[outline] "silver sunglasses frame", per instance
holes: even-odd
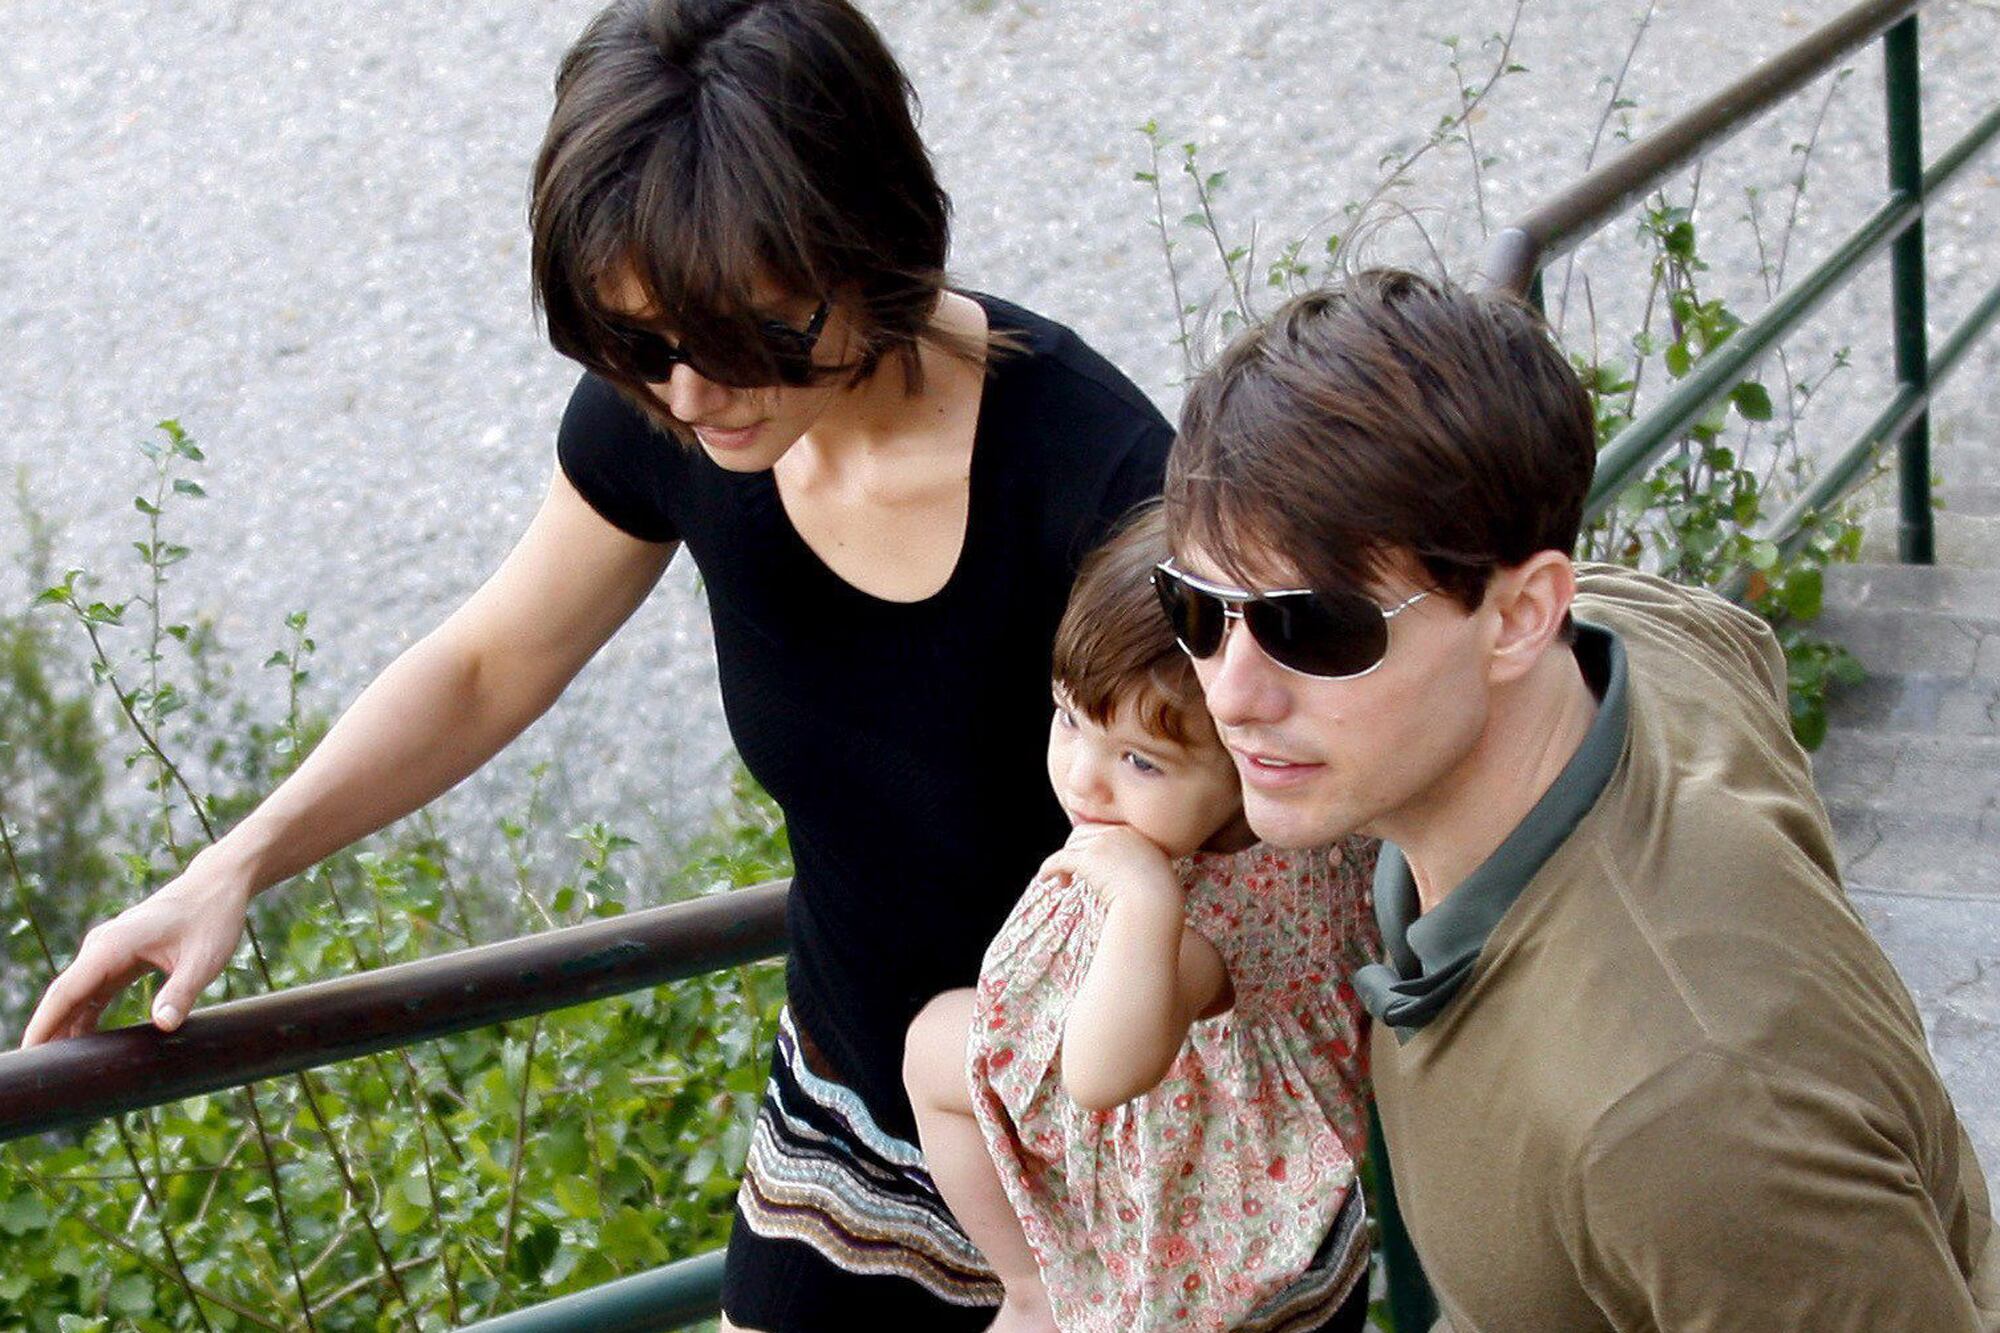
[[[1155,573],[1180,582],[1223,603],[1224,620],[1244,621],[1243,605],[1248,602],[1290,596],[1315,596],[1315,590],[1306,588],[1266,590],[1247,590],[1213,582],[1178,569],[1171,557],[1155,564]],[[1386,659],[1388,646],[1385,642],[1383,656],[1361,671],[1346,674],[1324,675],[1306,671],[1283,662],[1272,656],[1252,633],[1251,638],[1259,653],[1280,669],[1307,679],[1340,681],[1361,679],[1378,670]],[[1432,594],[1435,589],[1425,589],[1391,607],[1376,606],[1386,623]],[[1180,636],[1176,633],[1175,642],[1191,660],[1202,661]],[[1215,656],[1222,652],[1224,644],[1218,644]],[[1229,632],[1225,628],[1224,645]]]

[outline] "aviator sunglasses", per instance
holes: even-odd
[[[1149,577],[1180,647],[1193,659],[1207,659],[1220,651],[1230,619],[1241,620],[1265,655],[1282,667],[1308,677],[1335,680],[1363,677],[1380,667],[1388,648],[1388,621],[1431,594],[1427,589],[1387,609],[1356,592],[1325,593],[1302,588],[1252,593],[1212,583],[1180,571],[1168,560],[1157,565]]]
[[[619,368],[650,384],[666,383],[676,365],[685,364],[706,379],[735,388],[765,387],[771,380],[747,381],[735,374],[713,370],[697,363],[686,350],[655,331],[625,326],[617,331]],[[830,303],[822,299],[803,330],[776,320],[762,320],[758,328],[775,382],[786,387],[803,387],[813,382],[820,368],[811,358],[829,314]]]

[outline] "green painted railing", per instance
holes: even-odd
[[[1541,270],[1671,175],[1872,40],[1883,39],[1887,72],[1889,197],[1859,230],[1604,450],[1589,502],[1601,513],[1764,355],[1882,251],[1891,250],[1897,391],[1859,438],[1839,453],[1764,535],[1790,545],[1812,513],[1842,498],[1870,475],[1875,461],[1893,441],[1901,458],[1901,558],[1920,563],[1932,560],[1928,410],[1932,393],[2000,314],[2000,285],[1993,288],[1931,358],[1926,349],[1922,213],[1928,200],[1955,180],[2000,131],[2000,106],[1926,170],[1922,166],[1915,16],[1922,0],[1872,0],[1859,5],[1561,192],[1495,236],[1481,267],[1485,282],[1539,299]],[[542,1013],[782,953],[785,883],[773,883],[203,1009],[170,1036],[142,1025],[0,1056],[0,1142],[511,1019]],[[717,1313],[721,1257],[710,1253],[475,1325],[492,1333],[631,1333],[679,1328]],[[1378,1197],[1370,1203],[1382,1220],[1393,1314],[1402,1333],[1428,1328],[1437,1310],[1402,1228],[1377,1133]]]
[[[1928,407],[1933,393],[2000,313],[2000,285],[1993,288],[1951,335],[1937,358],[1928,358],[1923,218],[1928,201],[1957,180],[2000,131],[2000,105],[1993,108],[1927,170],[1922,159],[1917,14],[1922,0],[1873,0],[1855,7],[1495,235],[1480,267],[1485,282],[1541,302],[1540,272],[1650,190],[1872,40],[1882,39],[1885,64],[1888,199],[1857,230],[1758,317],[1713,352],[1656,407],[1626,427],[1601,453],[1587,506],[1591,518],[1601,515],[1766,355],[1886,249],[1891,257],[1892,324],[1897,390],[1886,408],[1853,443],[1832,457],[1795,503],[1759,534],[1786,549],[1795,548],[1810,516],[1843,499],[1872,475],[1875,461],[1894,443],[1899,453],[1899,557],[1910,564],[1934,560]]]

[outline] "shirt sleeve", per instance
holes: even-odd
[[[1139,503],[1158,498],[1162,492],[1166,459],[1174,437],[1173,431],[1162,421],[1146,424],[1111,474],[1101,497],[1097,517],[1097,528],[1100,538]]]
[[[1583,1163],[1579,1225],[1572,1241],[1583,1283],[1616,1329],[1735,1330],[1980,1330],[1982,1321],[1922,1173],[1898,1145],[1892,1122],[1848,1091],[1783,1070],[1754,1067],[1732,1053],[1697,1051],[1636,1092],[1607,1116]]]
[[[686,446],[666,435],[604,380],[586,372],[573,391],[558,432],[557,458],[564,475],[599,515],[630,535],[649,542],[672,542],[681,535],[666,506],[674,490],[672,473],[686,465]]]

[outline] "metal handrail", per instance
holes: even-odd
[[[1891,250],[1897,392],[1876,420],[1759,535],[1790,554],[1801,545],[1811,519],[1870,479],[1875,460],[1894,442],[1900,453],[1899,556],[1908,563],[1930,563],[1934,557],[1928,410],[1935,388],[1959,364],[1965,350],[2000,317],[2000,305],[1990,295],[1947,337],[1945,356],[1928,357],[1922,223],[1927,204],[2000,136],[2000,106],[1990,111],[1926,171],[1922,159],[1916,13],[1923,0],[1871,0],[1845,13],[1507,227],[1490,242],[1480,270],[1485,283],[1540,303],[1540,271],[1630,204],[1873,37],[1883,38],[1887,103],[1889,200],[1833,253],[1709,356],[1646,415],[1629,424],[1601,450],[1585,511],[1598,519],[1716,402],[1728,394],[1755,363],[1847,283],[1884,248]],[[1740,571],[1724,581],[1724,591],[1740,597],[1748,578]]]
[[[1620,154],[1493,236],[1478,270],[1483,283],[1525,296],[1536,273],[1642,197],[1661,181],[1735,135],[1783,99],[1805,86],[1847,55],[1915,12],[1924,0],[1868,0],[1841,15],[1665,125],[1630,145]]]
[[[783,953],[787,880],[731,891],[202,1008],[170,1034],[142,1024],[0,1054],[0,1142],[239,1085],[689,977]]]

